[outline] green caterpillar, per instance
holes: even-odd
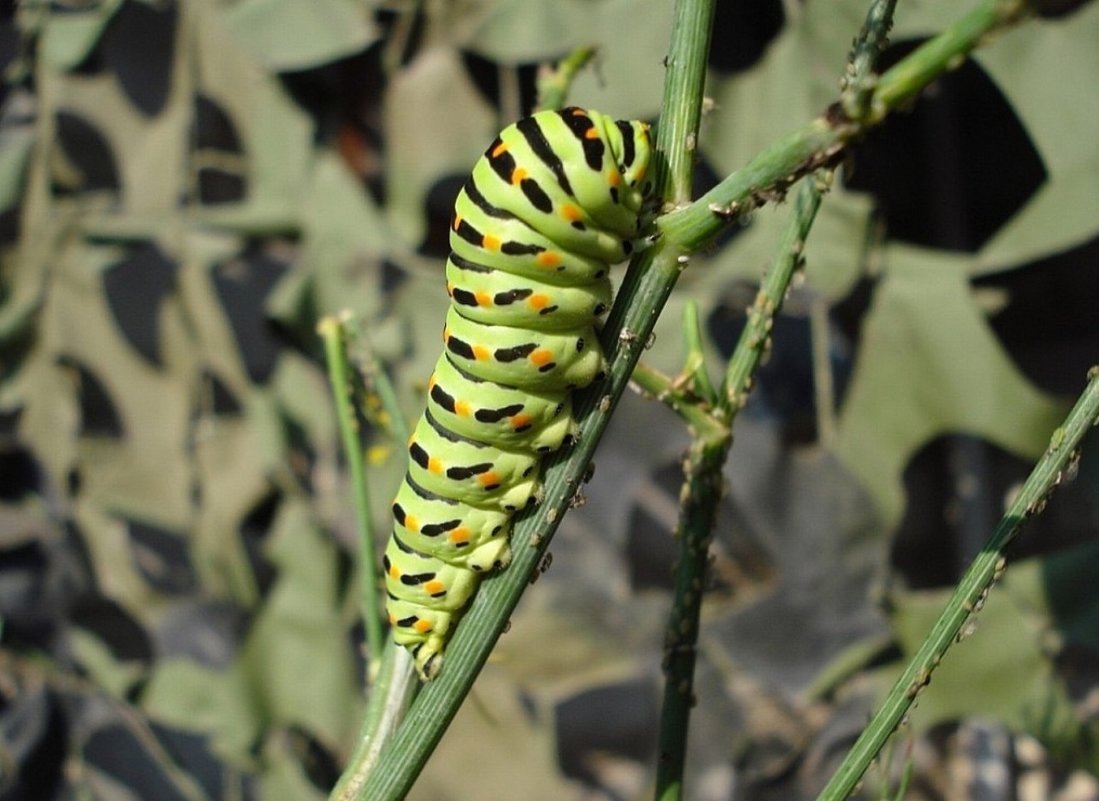
[[[444,350],[429,381],[427,407],[408,443],[409,469],[393,503],[394,530],[384,556],[388,616],[396,642],[410,648],[423,680],[438,675],[448,634],[487,570],[506,566],[510,559],[508,541],[513,513],[525,507],[537,491],[541,456],[562,447],[575,427],[569,395],[602,376],[605,364],[595,327],[611,300],[609,266],[626,260],[639,233],[651,150],[647,124],[636,121],[616,121],[596,111],[571,108],[537,113],[504,129],[478,162],[455,203],[446,273],[451,304],[443,333]]]

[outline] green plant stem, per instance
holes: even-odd
[[[694,438],[711,438],[723,436],[724,422],[710,412],[705,404],[692,394],[684,392],[683,388],[663,374],[643,363],[639,363],[635,368],[631,377],[632,383],[641,391],[674,410],[686,423]]]
[[[823,172],[804,180],[795,196],[793,213],[780,242],[776,261],[762,283],[748,312],[747,322],[728,364],[724,384],[723,408],[730,424],[735,417],[736,412],[747,403],[755,373],[769,346],[774,319],[781,307],[794,274],[802,265],[804,244],[831,178],[830,173]]]
[[[1019,0],[985,0],[981,4],[891,68],[878,78],[864,118],[848,118],[840,105],[835,105],[819,117],[775,142],[742,168],[729,176],[696,202],[671,212],[656,221],[660,231],[677,248],[693,253],[713,239],[729,221],[770,200],[782,197],[786,188],[801,176],[835,160],[849,143],[885,119],[888,114],[912,99],[934,79],[948,69],[960,65],[971,51],[991,34],[1017,22],[1024,14],[1027,6]]]
[[[655,798],[659,801],[677,801],[682,797],[690,712],[695,702],[693,686],[702,599],[705,588],[709,551],[724,484],[723,469],[732,440],[731,428],[724,425],[715,436],[694,437],[684,462],[685,496],[681,502],[676,535],[679,545],[672,609],[664,645],[663,667],[665,676],[658,744],[658,756]]]
[[[695,161],[705,73],[715,4],[715,0],[681,0],[675,4],[660,120],[656,134],[658,157],[655,181],[658,194],[673,205],[680,205],[690,201],[692,194],[692,178]]]
[[[892,110],[912,100],[933,80],[944,72],[962,65],[966,55],[989,38],[990,34],[1018,22],[1030,11],[1030,3],[1025,0],[986,0],[881,75],[871,101],[869,123],[876,124]]]
[[[590,62],[597,52],[593,46],[583,46],[573,50],[553,68],[540,69],[537,78],[537,110],[559,109],[564,106],[573,82],[579,71]]]
[[[871,6],[865,23],[853,47],[841,86],[841,104],[847,117],[853,119],[861,118],[866,112],[877,80],[873,72],[874,65],[887,43],[897,0],[880,0]]]
[[[375,669],[382,654],[384,638],[377,610],[378,591],[374,555],[374,539],[371,510],[365,477],[365,468],[357,421],[351,404],[350,393],[351,384],[346,351],[346,328],[341,320],[333,316],[327,316],[318,323],[317,329],[324,343],[329,378],[335,401],[338,423],[353,490],[355,513],[359,531],[360,551],[361,601],[368,653],[368,675]]]
[[[368,389],[376,394],[383,415],[374,422],[389,432],[392,439],[403,446],[410,434],[409,430],[391,381],[384,367],[377,357],[366,335],[357,322],[348,320],[345,324],[348,340],[360,346],[351,351],[355,363]]]
[[[386,643],[377,675],[371,685],[371,689],[355,749],[348,762],[349,768],[342,775],[329,796],[332,801],[351,801],[358,798],[385,742],[400,722],[408,705],[416,695],[419,683],[413,670],[413,660],[408,650],[398,645],[390,638]]]
[[[818,801],[840,801],[848,796],[891,734],[900,723],[951,645],[956,642],[966,623],[982,607],[985,597],[1006,567],[1005,550],[1018,534],[1024,522],[1043,508],[1049,496],[1061,481],[1072,461],[1078,457],[1077,448],[1088,429],[1099,422],[1099,367],[1093,367],[1089,373],[1089,383],[1062,426],[1054,432],[1049,446],[1031,473],[989,540],[971,564],[927,637],[849,753],[818,797]]]
[[[822,170],[804,180],[795,196],[792,213],[779,243],[775,262],[762,282],[737,345],[727,367],[719,396],[674,407],[689,421],[703,411],[699,406],[713,402],[708,428],[692,423],[693,440],[684,465],[685,480],[681,496],[677,535],[679,546],[673,593],[673,605],[665,637],[664,671],[665,679],[659,735],[659,752],[655,793],[656,801],[678,801],[682,798],[690,715],[694,702],[693,686],[703,593],[706,585],[710,546],[724,484],[724,468],[732,442],[732,428],[738,412],[746,404],[753,378],[768,348],[775,317],[779,313],[796,271],[801,267],[805,242],[831,179],[831,172]],[[852,92],[868,94],[873,64],[891,25],[895,0],[879,0],[872,5],[846,70],[846,85]],[[696,322],[688,326],[688,360],[693,362],[701,345],[692,338]]]
[[[660,727],[656,788],[656,801],[679,801],[682,795],[690,712],[694,702],[693,684],[703,591],[705,587],[711,541],[724,481],[723,469],[732,443],[732,428],[736,415],[745,403],[755,371],[767,349],[774,320],[781,308],[792,278],[802,263],[802,249],[827,185],[827,175],[806,178],[795,196],[793,213],[780,242],[775,263],[763,281],[726,372],[723,389],[710,416],[712,424],[705,428],[695,422],[692,426],[694,437],[684,464],[685,481],[676,533],[679,541],[672,610],[665,637],[664,671],[665,678]],[[678,408],[688,422],[702,412],[697,403]]]

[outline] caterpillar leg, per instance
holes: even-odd
[[[421,678],[426,681],[435,677],[442,668],[444,650],[453,616],[450,612],[426,609],[406,602],[389,598],[388,606],[389,616],[395,642],[409,649],[415,660],[416,669]]]
[[[465,567],[461,567],[418,552],[405,545],[395,533],[390,539],[383,561],[385,572],[388,617],[394,633],[395,641],[413,651],[418,672],[425,680],[433,677],[441,667],[442,655],[449,630],[459,610],[463,608],[477,588],[481,574]],[[506,539],[488,543],[494,547],[501,543],[506,550]]]

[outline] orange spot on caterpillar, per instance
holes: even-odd
[[[532,352],[529,357],[530,361],[537,366],[541,367],[548,363],[552,360],[553,356],[552,352],[547,349],[539,349]]]
[[[445,467],[441,459],[433,456],[429,457],[427,469],[430,472],[437,475],[441,475],[444,471]]]
[[[511,183],[514,185],[518,185],[529,176],[529,172],[524,168],[518,167],[512,172],[511,179]]]
[[[540,266],[549,268],[558,266],[561,262],[561,255],[556,251],[547,250],[539,253],[536,258],[536,262]]]
[[[479,361],[488,361],[491,357],[490,349],[482,345],[475,345],[473,348],[475,359]]]
[[[409,514],[405,518],[404,526],[409,530],[418,533],[420,528],[420,524],[417,517]]]
[[[471,538],[469,530],[464,527],[459,527],[449,533],[448,538],[454,545],[460,546],[468,544]]]
[[[444,327],[442,334],[442,339],[444,343],[448,342],[450,335],[448,327]]]
[[[474,295],[479,306],[485,307],[493,305],[492,296],[486,292],[478,292]]]
[[[395,580],[399,579],[401,573],[397,566],[394,563],[390,568],[388,572],[389,577]]]
[[[452,225],[453,230],[457,231],[461,224],[462,220],[462,216],[459,214],[455,214]]]
[[[491,153],[491,157],[495,158],[508,151],[508,147],[506,143],[501,141],[499,145],[494,148]]]
[[[471,415],[472,409],[468,401],[457,400],[454,405],[454,412],[457,416],[464,417],[468,417]]]
[[[522,429],[528,426],[533,422],[533,418],[529,415],[525,414],[517,414],[510,417],[509,420],[513,428],[517,430]]]
[[[618,187],[621,183],[622,176],[617,169],[609,169],[607,175],[608,185],[612,187]]]
[[[575,222],[581,219],[582,214],[579,208],[572,204],[566,204],[561,207],[560,212],[561,217],[570,222]]]
[[[413,625],[413,628],[420,633],[429,633],[433,628],[431,622],[420,617]]]
[[[435,595],[443,592],[447,589],[445,583],[440,580],[436,579],[426,583],[424,586],[425,591],[430,595]]]
[[[485,234],[482,238],[482,247],[490,251],[498,251],[501,246],[501,241],[498,237],[491,234]]]
[[[584,135],[586,139],[595,139],[599,138],[599,133],[594,127],[587,130]]]
[[[482,486],[487,487],[495,486],[500,484],[500,476],[494,471],[490,471],[477,475],[477,480]]]
[[[532,309],[539,310],[544,308],[549,305],[550,299],[547,295],[541,294],[534,294],[527,299],[527,303]]]
[[[391,613],[388,616],[389,624],[394,627],[397,623],[397,618],[395,614]]]

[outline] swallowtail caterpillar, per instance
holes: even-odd
[[[639,234],[651,152],[648,124],[637,121],[616,121],[596,111],[568,108],[537,113],[504,129],[475,166],[455,204],[446,272],[450,305],[443,334],[444,350],[429,381],[427,407],[408,442],[409,469],[393,503],[394,529],[384,556],[388,616],[395,640],[412,651],[419,674],[426,681],[439,673],[448,636],[486,571],[506,566],[510,559],[508,542],[513,514],[527,506],[538,486],[541,457],[562,447],[575,428],[571,391],[587,386],[604,374],[605,362],[595,330],[611,299],[610,267],[627,259]]]

